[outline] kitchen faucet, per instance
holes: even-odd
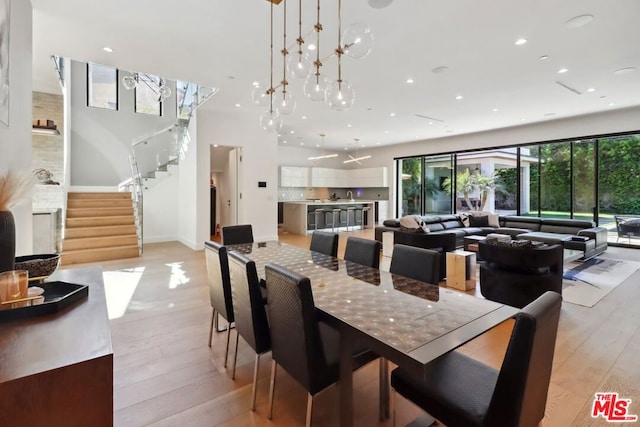
[[[351,190],[347,191],[347,196],[350,196],[350,201],[354,201],[353,194]]]

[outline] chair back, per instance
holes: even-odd
[[[272,346],[272,358],[281,366],[313,395],[322,389],[323,385],[319,378],[326,370],[326,362],[323,349],[310,282],[308,278],[275,264],[267,264],[265,268],[267,287],[267,295],[269,302],[267,306],[270,322]]]
[[[249,243],[253,243],[254,241],[251,224],[247,224],[245,225],[240,225],[228,226],[222,227],[222,241],[224,245],[242,244]]]
[[[333,233],[320,231],[313,231],[310,247],[311,251],[322,253],[333,257],[337,257],[339,237],[337,233]]]
[[[254,349],[257,354],[261,354],[271,349],[269,326],[263,301],[260,290],[260,284],[256,269],[255,263],[239,252],[231,251],[229,255],[229,261],[233,308],[237,333]]]
[[[372,240],[355,237],[349,237],[347,240],[344,259],[359,264],[374,268],[379,268],[380,260],[381,243],[375,240]]]
[[[227,251],[226,247],[212,241],[207,241],[205,244],[205,256],[211,305],[222,317],[230,323],[234,321],[234,317],[231,286]]]
[[[520,311],[515,317],[514,327],[487,414],[486,425],[500,425],[537,426],[544,416],[550,380],[562,299],[557,292],[548,291]]]
[[[437,251],[421,248],[406,245],[396,244],[394,247],[393,254],[390,266],[390,272],[421,281],[437,285],[440,280],[440,255]]]

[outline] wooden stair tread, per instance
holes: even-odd
[[[107,250],[119,250],[134,249],[138,250],[138,245],[125,245],[123,246],[113,246],[101,248],[80,249],[76,250],[63,250],[61,254],[66,255],[87,252],[99,252]]]
[[[68,192],[68,200],[93,199],[131,199],[131,192]]]

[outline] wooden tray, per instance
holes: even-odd
[[[88,297],[88,286],[58,281],[39,283],[38,287],[44,289],[44,302],[40,304],[17,308],[2,310],[0,312],[0,321],[7,321],[29,317],[55,313],[80,300]]]

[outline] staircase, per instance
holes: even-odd
[[[93,262],[115,259],[138,257],[140,253],[139,240],[137,232],[131,193],[127,192],[119,192],[81,193],[68,193],[66,223],[61,260],[62,265]]]

